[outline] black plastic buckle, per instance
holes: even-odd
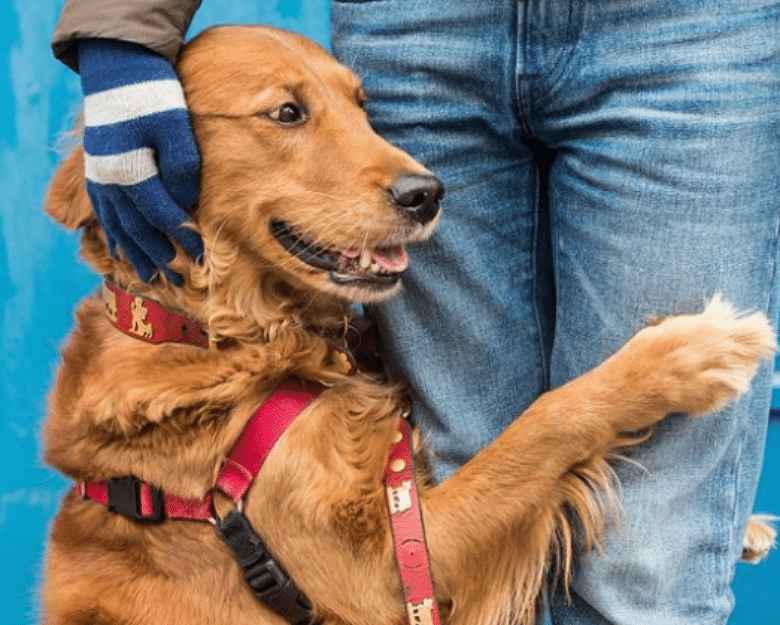
[[[152,510],[151,514],[143,514],[141,503],[141,486],[143,482],[134,476],[110,479],[107,484],[108,494],[107,506],[110,511],[115,512],[135,521],[148,522],[162,522],[165,518],[164,501],[161,489],[148,485],[151,490],[151,496]]]
[[[312,623],[312,607],[306,596],[297,588],[282,567],[274,560],[263,541],[254,530],[246,517],[240,512],[234,509],[224,519],[217,519],[216,526],[220,535],[232,552],[244,571],[244,578],[252,589],[255,595],[278,614],[294,625],[301,625]]]

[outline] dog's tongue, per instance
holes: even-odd
[[[402,245],[398,245],[390,247],[370,249],[365,251],[358,248],[340,250],[345,257],[356,259],[360,258],[367,254],[372,261],[387,271],[392,272],[400,272],[406,269],[409,263],[406,251]]]
[[[405,249],[400,245],[391,247],[374,249],[370,251],[372,259],[381,267],[386,270],[392,272],[399,272],[405,270],[408,266],[408,256]]]

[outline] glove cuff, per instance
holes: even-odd
[[[110,39],[85,39],[78,41],[78,57],[83,93],[87,95],[117,87],[158,80],[178,79],[172,65],[162,56],[139,44]]]

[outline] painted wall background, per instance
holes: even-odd
[[[76,259],[77,235],[67,233],[48,220],[41,208],[48,180],[60,157],[57,146],[68,130],[81,96],[77,78],[50,56],[48,41],[63,0],[4,0],[0,4],[0,317],[2,358],[0,362],[0,607],[0,622],[10,625],[29,625],[36,621],[36,589],[48,525],[61,497],[70,484],[40,463],[39,433],[47,395],[58,359],[60,346],[71,325],[75,303],[96,287],[98,280]],[[329,0],[206,0],[189,33],[194,34],[213,22],[269,23],[296,30],[328,45]],[[738,605],[731,624],[774,623],[780,610],[780,552],[759,568],[739,566],[735,583]],[[760,510],[780,512],[780,462],[780,424],[773,421],[757,506]]]

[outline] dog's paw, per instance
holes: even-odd
[[[738,313],[733,306],[716,295],[701,314],[670,317],[638,333],[625,347],[632,371],[631,377],[634,384],[643,388],[645,401],[663,413],[680,412],[696,416],[715,412],[747,390],[760,362],[773,354],[776,348],[776,337],[773,327],[762,313]]]
[[[770,550],[774,548],[777,535],[777,532],[771,523],[779,518],[769,515],[754,515],[750,518],[743,542],[743,549],[740,561],[754,564],[758,564],[766,558]]]

